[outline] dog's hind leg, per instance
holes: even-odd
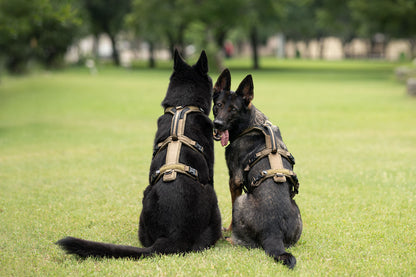
[[[192,246],[188,241],[175,238],[173,238],[159,237],[151,247],[149,247],[151,250],[152,254],[169,254],[186,253],[191,251],[192,250]]]
[[[293,269],[295,267],[296,263],[296,259],[292,254],[285,251],[283,240],[281,238],[271,237],[266,237],[262,242],[263,249],[265,250],[266,254],[267,254],[272,257],[276,262],[280,262],[287,266],[289,269]]]
[[[229,188],[230,190],[232,207],[233,207],[235,202],[238,197],[242,195],[242,182],[240,178],[230,178],[229,183]],[[232,231],[232,221],[229,226],[225,231]]]
[[[201,234],[195,243],[194,242],[193,249],[195,251],[200,251],[214,245],[221,237],[222,236],[221,227],[221,217],[219,209],[217,205],[213,205],[211,211],[212,211],[211,216],[209,223],[209,224],[206,228]]]

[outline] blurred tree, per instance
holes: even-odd
[[[223,69],[223,49],[227,36],[233,29],[237,28],[242,21],[240,15],[242,14],[244,7],[242,4],[243,0],[218,0],[216,1],[202,1],[198,3],[196,9],[198,21],[199,34],[201,38],[200,42],[206,50],[211,69],[215,71],[219,71]]]
[[[149,61],[149,67],[155,66],[154,49],[158,43],[167,42],[172,53],[175,48],[185,57],[185,33],[191,23],[195,20],[197,15],[195,0],[174,0],[170,1],[158,0],[133,0],[132,11],[126,18],[127,24],[137,35],[145,40],[149,43],[149,50],[150,54]]]
[[[124,18],[131,8],[131,0],[82,0],[89,16],[90,23],[93,34],[97,37],[100,33],[104,33],[108,35],[111,41],[112,47],[112,55],[113,61],[116,66],[120,65],[120,59],[116,41],[116,37],[121,30],[123,26],[124,22]]]
[[[372,38],[377,37],[376,34],[384,34],[386,38],[383,43],[387,43],[389,38],[410,38],[412,51],[413,55],[415,55],[416,47],[416,0],[378,0],[376,4],[370,1],[353,0],[349,0],[349,5],[353,18],[357,23],[359,35]]]
[[[162,20],[160,10],[156,9],[159,12],[153,12],[158,5],[157,1],[137,0],[133,0],[131,13],[126,16],[126,22],[127,28],[133,31],[134,35],[144,39],[148,42],[149,46],[149,67],[154,68],[156,64],[154,55],[155,45],[163,40],[162,39],[163,29],[159,21]]]
[[[315,15],[314,4],[314,0],[285,0],[284,4],[283,17],[281,25],[282,31],[289,40],[297,41],[302,40],[308,41],[312,39],[318,39],[324,35],[314,22]],[[297,54],[301,55],[300,51],[296,49]]]
[[[315,32],[317,36],[321,38],[325,35],[326,36],[335,36],[339,38],[342,42],[344,50],[344,54],[349,57],[349,54],[345,52],[346,44],[352,41],[357,35],[356,29],[356,25],[352,18],[351,12],[348,4],[350,0],[340,0],[336,1],[328,0],[314,0],[312,7],[314,11],[314,20],[316,23],[316,30]],[[323,49],[321,44],[321,53],[320,55],[322,59],[322,53]]]
[[[16,73],[25,72],[28,61],[32,58],[37,58],[44,64],[49,67],[56,65],[65,53],[68,47],[72,42],[74,37],[81,22],[73,5],[73,1],[67,1],[33,0],[31,1],[19,0],[10,1],[6,0],[0,0],[0,55],[4,56],[6,67],[9,71]]]
[[[253,69],[257,69],[260,68],[259,61],[258,45],[272,34],[275,34],[281,27],[281,22],[283,14],[284,3],[282,1],[264,0],[259,1],[255,0],[241,0],[242,8],[242,13],[239,13],[240,17],[244,18],[244,20],[239,20],[239,24],[243,26],[249,38],[252,51]]]

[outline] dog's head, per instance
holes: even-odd
[[[170,78],[169,86],[165,98],[162,103],[162,107],[191,106],[196,106],[203,109],[204,113],[208,115],[211,107],[212,87],[212,81],[208,74],[208,60],[205,51],[202,51],[198,60],[193,66],[188,65],[182,58],[175,48],[174,57],[174,64],[173,68],[174,70]]]
[[[254,95],[253,90],[254,87],[251,75],[247,75],[240,84],[238,88],[235,92],[230,90],[231,82],[231,76],[229,70],[225,69],[218,78],[218,79],[214,86],[213,93],[213,98],[214,104],[213,108],[214,120],[214,139],[221,140],[222,146],[226,146],[229,141],[229,132],[239,133],[243,127],[245,119],[247,119]]]

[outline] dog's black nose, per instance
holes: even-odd
[[[214,123],[214,128],[220,130],[222,130],[224,127],[224,121],[222,120],[216,119],[212,122]]]

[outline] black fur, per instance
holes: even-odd
[[[293,245],[299,240],[302,230],[302,222],[299,209],[295,202],[290,196],[291,186],[290,182],[280,183],[275,183],[272,178],[267,179],[259,186],[255,188],[250,187],[251,180],[257,173],[270,168],[268,159],[263,157],[248,173],[243,170],[250,157],[265,148],[265,142],[264,135],[260,132],[250,132],[244,135],[240,136],[248,128],[262,125],[268,118],[251,104],[253,97],[253,84],[251,75],[247,76],[241,83],[236,92],[230,91],[231,75],[227,68],[219,77],[214,87],[214,105],[213,109],[214,117],[214,127],[219,135],[223,134],[228,130],[230,143],[226,149],[226,159],[230,177],[230,188],[233,204],[232,223],[230,227],[232,231],[231,243],[252,247],[263,247],[265,252],[276,260],[291,268],[295,267],[296,259],[292,254],[286,252],[285,248]],[[280,147],[287,150],[286,146],[283,141],[279,130],[276,126],[274,130],[278,137]],[[284,158],[284,167],[292,170],[293,165]],[[248,189],[248,193],[241,195],[243,186]]]
[[[179,161],[198,170],[199,182],[183,174],[178,174],[176,180],[169,182],[164,182],[161,177],[155,184],[147,186],[144,192],[143,207],[139,224],[139,238],[144,248],[88,241],[71,237],[67,237],[57,242],[67,253],[77,255],[81,257],[108,257],[121,258],[125,257],[140,258],[155,254],[185,253],[191,251],[199,251],[214,245],[221,236],[221,220],[215,192],[213,186],[213,166],[214,158],[212,134],[212,123],[208,117],[211,106],[212,90],[212,82],[207,73],[208,69],[206,53],[202,52],[196,65],[190,66],[182,60],[177,51],[175,51],[174,62],[174,69],[166,95],[162,103],[163,108],[171,106],[197,106],[203,109],[204,113],[190,113],[187,118],[185,131],[185,135],[196,141],[204,147],[204,154],[198,153],[184,146],[182,148]],[[154,142],[155,145],[164,140],[171,134],[169,133],[172,116],[169,112],[158,118],[158,128]],[[150,168],[150,175],[164,164],[166,155],[166,148],[158,153],[153,159]]]

